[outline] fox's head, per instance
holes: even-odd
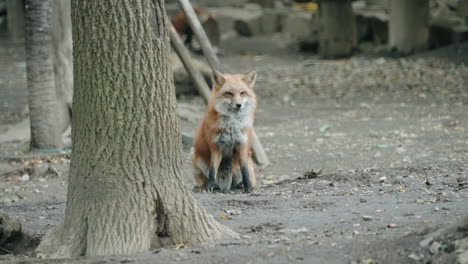
[[[256,105],[256,100],[254,90],[253,91],[257,75],[255,71],[252,71],[244,75],[242,74],[223,74],[215,70],[212,77],[213,91],[215,99],[215,107],[218,112],[223,114],[236,113],[249,113],[255,109]]]

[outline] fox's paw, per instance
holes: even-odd
[[[214,182],[212,182],[208,181],[205,185],[204,187],[206,192],[213,192],[215,186]]]
[[[253,191],[253,187],[249,185],[248,185],[244,187],[244,193],[251,193]]]

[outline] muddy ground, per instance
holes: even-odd
[[[419,245],[429,232],[456,222],[468,215],[468,69],[460,58],[468,58],[467,43],[403,59],[361,54],[345,60],[320,60],[314,55],[268,46],[267,51],[251,49],[226,53],[221,60],[231,72],[242,72],[255,68],[260,74],[256,90],[260,101],[256,117],[256,130],[271,160],[269,167],[257,168],[258,187],[252,194],[234,193],[195,193],[196,197],[218,221],[237,231],[242,239],[176,248],[166,248],[136,255],[52,261],[29,258],[36,242],[46,230],[57,224],[64,214],[69,161],[69,154],[27,153],[29,129],[27,120],[0,126],[0,211],[20,220],[29,239],[17,239],[0,248],[0,263],[173,263],[455,263],[461,252],[455,249],[451,240],[440,240],[437,248]],[[179,97],[180,112],[193,114],[182,116],[181,125],[183,132],[192,133],[203,111],[202,100],[195,96]],[[192,182],[189,151],[185,151],[185,173]],[[264,40],[244,40],[239,41],[244,47],[264,45]]]

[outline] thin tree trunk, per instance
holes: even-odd
[[[149,250],[156,247],[178,243],[191,244],[238,236],[234,232],[215,221],[194,199],[188,187],[187,176],[182,174],[182,164],[179,127],[174,86],[169,56],[169,35],[163,0],[113,1],[92,1],[72,0],[72,14],[74,46],[74,80],[75,88],[73,101],[72,140],[72,154],[66,211],[64,221],[44,237],[37,252],[53,257],[67,257],[133,253]]]
[[[25,0],[26,7],[25,11],[26,23],[26,37],[25,41],[27,69],[28,95],[29,110],[31,130],[31,147],[40,149],[49,148],[57,148],[61,147],[62,139],[58,129],[57,114],[57,99],[54,82],[54,77],[52,60],[51,37],[51,0]]]
[[[427,49],[429,37],[429,0],[392,0],[390,4],[390,16],[389,35],[390,47],[397,52],[403,54],[408,54],[421,51]]]
[[[14,41],[23,41],[25,36],[25,4],[24,0],[6,0],[7,10],[7,21],[8,31],[10,38]]]
[[[62,132],[70,125],[73,89],[73,74],[72,51],[72,36],[71,13],[71,4],[70,0],[53,0],[53,7],[52,22],[53,32],[52,32],[54,56],[53,64],[54,66],[55,84],[58,101],[58,112],[60,123],[59,128]]]
[[[321,0],[319,10],[320,23],[321,23],[319,51],[322,58],[338,58],[352,55],[353,51],[357,44],[356,23],[351,4],[351,0]]]

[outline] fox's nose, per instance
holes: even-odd
[[[243,107],[242,106],[242,104],[238,103],[236,103],[236,107],[239,108]]]

